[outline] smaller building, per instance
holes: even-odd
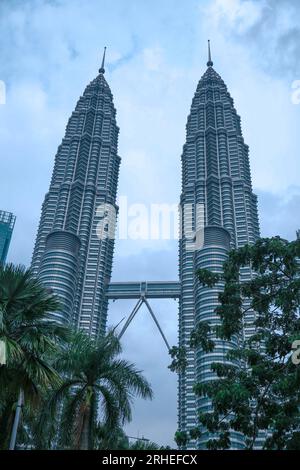
[[[0,263],[5,263],[14,227],[16,218],[12,213],[0,210]]]

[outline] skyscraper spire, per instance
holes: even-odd
[[[108,303],[106,291],[111,276],[114,245],[113,236],[106,231],[106,218],[100,214],[106,212],[113,221],[113,211],[117,214],[116,197],[120,158],[117,153],[119,129],[116,120],[116,112],[111,91],[104,77],[105,49],[99,75],[89,83],[80,97],[67,125],[64,139],[59,147],[56,155],[52,179],[42,207],[42,213],[32,261],[32,271],[45,285],[58,295],[61,307],[59,311],[51,313],[54,320],[86,331],[94,337],[105,332]]]
[[[211,59],[211,53],[210,44],[210,40],[208,40],[208,60],[207,65],[208,67],[213,66],[213,63]]]
[[[208,67],[199,82],[193,99],[186,127],[186,141],[183,147],[182,162],[182,193],[180,198],[182,227],[179,239],[179,277],[181,285],[179,303],[179,346],[185,347],[189,344],[192,330],[208,321],[212,329],[218,325],[219,319],[215,309],[218,304],[218,295],[223,288],[221,283],[213,290],[198,282],[195,273],[198,269],[209,269],[215,272],[222,272],[222,266],[230,248],[238,248],[254,243],[259,237],[259,225],[257,211],[257,198],[252,191],[248,148],[243,139],[240,118],[234,106],[233,101],[222,78],[212,67],[210,41],[208,41]],[[239,338],[234,345],[212,335],[215,346],[214,352],[206,352],[201,349],[195,350],[187,346],[187,361],[185,370],[179,374],[178,412],[179,418],[179,431],[187,432],[194,428],[198,413],[214,411],[209,398],[194,393],[194,382],[202,384],[215,380],[216,376],[211,367],[212,363],[228,363],[227,351],[239,345]],[[200,439],[188,443],[187,448],[206,449],[206,444],[212,436],[204,427],[199,426],[201,433]],[[246,339],[253,335],[255,314],[249,308],[243,334]],[[245,447],[244,438],[239,432],[231,433],[231,449],[240,449]],[[251,280],[253,275],[250,267],[245,267],[240,275],[244,282]],[[192,221],[192,229],[184,230],[186,221]]]
[[[106,47],[105,45],[104,49],[102,61],[101,68],[99,69],[99,73],[104,74],[105,72],[105,67],[104,69],[105,61],[106,51]]]

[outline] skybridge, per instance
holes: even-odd
[[[180,296],[180,281],[150,281],[136,282],[132,282],[113,282],[109,284],[108,290],[106,294],[108,298],[113,300],[122,299],[139,299],[142,295],[150,299],[160,299],[164,298],[169,299],[178,299]]]
[[[180,281],[148,281],[136,282],[132,282],[114,282],[110,283],[106,294],[108,298],[113,301],[121,299],[137,299],[137,302],[132,311],[125,322],[125,323],[118,336],[121,338],[136,315],[142,305],[146,306],[162,337],[168,350],[170,350],[170,346],[154,313],[147,299],[179,299],[181,292]]]

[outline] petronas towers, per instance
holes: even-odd
[[[98,75],[86,88],[68,122],[65,135],[55,157],[55,164],[49,190],[45,197],[32,262],[32,269],[37,276],[60,297],[62,308],[60,312],[52,314],[60,321],[84,329],[94,336],[105,331],[108,300],[105,294],[111,277],[114,240],[109,237],[99,237],[98,228],[104,216],[106,204],[115,207],[120,159],[118,155],[118,136],[119,130],[116,123],[116,112],[111,91],[104,77],[104,58]]]
[[[214,69],[209,50],[209,58],[206,71],[198,83],[187,122],[186,139],[182,155],[182,192],[180,200],[182,219],[179,247],[179,281],[176,295],[168,293],[173,283],[165,283],[159,297],[179,297],[179,345],[188,348],[188,365],[186,371],[179,376],[178,407],[179,429],[183,431],[196,427],[198,409],[209,410],[209,401],[197,399],[193,393],[193,384],[197,381],[211,380],[211,361],[224,361],[227,346],[220,341],[212,354],[203,354],[200,350],[194,351],[189,347],[190,333],[200,321],[205,320],[213,324],[218,321],[214,313],[221,287],[214,289],[207,289],[200,286],[194,272],[201,267],[220,271],[229,249],[255,242],[259,236],[259,229],[256,197],[252,191],[249,161],[249,150],[243,139],[240,120],[231,97],[223,80]],[[107,207],[113,208],[117,215],[116,198],[120,160],[118,153],[118,130],[112,94],[104,76],[104,58],[98,75],[86,88],[68,122],[65,135],[55,157],[54,169],[49,190],[45,197],[32,262],[32,269],[45,285],[60,297],[62,309],[52,314],[58,321],[85,329],[92,337],[105,332],[109,294],[113,290],[110,283],[113,257],[114,241],[107,223]],[[116,286],[116,297],[121,287],[123,298],[133,284]],[[242,438],[238,435],[232,439],[234,448],[242,447]],[[204,448],[205,435],[201,441],[193,443],[193,447]],[[246,268],[240,275],[247,280],[252,273]],[[187,225],[191,226],[191,234],[182,229]]]
[[[222,285],[212,289],[201,287],[195,276],[195,271],[203,267],[220,273],[230,248],[238,248],[248,243],[253,243],[259,238],[259,227],[257,211],[257,199],[252,190],[249,160],[249,150],[243,139],[240,120],[231,97],[223,80],[214,69],[209,50],[209,58],[206,71],[198,83],[187,122],[185,143],[182,155],[182,186],[181,205],[183,209],[183,227],[186,217],[191,218],[196,240],[195,249],[190,250],[190,241],[183,233],[180,241],[179,262],[181,289],[181,296],[179,304],[179,345],[188,348],[188,365],[186,371],[179,378],[179,429],[184,431],[194,428],[197,424],[197,411],[209,411],[210,403],[204,399],[196,399],[193,392],[193,383],[212,380],[211,363],[216,362],[224,362],[227,349],[234,346],[215,339],[216,347],[212,353],[204,353],[199,350],[195,351],[189,348],[190,333],[202,321],[207,321],[212,325],[217,324],[219,320],[214,312]],[[240,435],[230,438],[235,449],[244,446]],[[244,268],[240,275],[246,281],[251,275],[250,269]],[[205,441],[208,436],[204,436],[195,446],[205,448]],[[250,324],[254,314],[249,309],[248,318]],[[243,334],[248,335],[252,331],[250,326]],[[184,209],[191,206],[195,209],[191,212]],[[204,209],[197,211],[197,206]]]

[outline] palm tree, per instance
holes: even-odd
[[[154,442],[152,441],[148,441],[143,439],[139,439],[129,445],[129,450],[168,450],[171,448],[167,446],[167,447],[160,446]]]
[[[119,426],[113,429],[110,429],[100,425],[97,428],[96,432],[97,442],[96,446],[97,450],[167,450],[172,449],[168,446],[160,446],[156,443],[147,439],[143,438],[133,438],[126,435],[123,429]],[[130,442],[130,439],[135,439],[135,442]]]
[[[122,426],[117,426],[112,429],[107,427],[100,424],[96,427],[95,434],[96,438],[94,443],[94,447],[98,450],[128,450],[130,445],[129,440],[125,433],[121,427]]]
[[[112,329],[107,335],[96,340],[91,339],[82,331],[75,333],[64,354],[59,358],[58,363],[65,376],[63,384],[55,391],[50,402],[50,410],[54,416],[63,402],[62,420],[60,430],[60,446],[64,447],[70,447],[78,449],[91,449],[95,447],[97,428],[102,425],[112,430],[126,422],[131,420],[131,403],[134,396],[139,396],[152,399],[152,391],[150,385],[133,364],[119,358],[121,351],[121,344]]]
[[[49,313],[59,309],[59,303],[55,296],[51,293],[32,275],[31,271],[21,266],[7,265],[0,265],[0,339],[4,344],[6,352],[6,364],[0,367],[0,448],[6,448],[8,444],[8,439],[11,429],[14,412],[18,398],[22,397],[23,401],[33,408],[37,405],[43,391],[50,387],[58,387],[61,379],[51,363],[51,356],[57,352],[62,341],[67,339],[68,331],[50,319]]]

